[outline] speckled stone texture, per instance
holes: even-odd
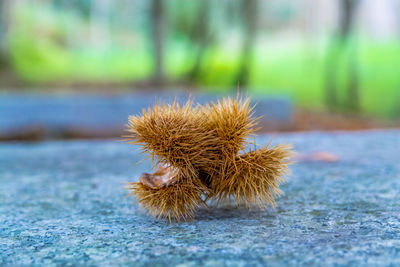
[[[125,182],[135,180],[141,172],[150,170],[150,162],[134,164],[144,156],[138,154],[137,148],[115,141],[85,141],[29,143],[0,143],[0,266],[31,265],[43,266],[60,265],[75,265],[190,266],[213,266],[320,265],[348,264],[357,265],[400,265],[400,132],[396,130],[387,131],[320,133],[302,133],[275,135],[273,143],[291,142],[299,153],[309,153],[313,151],[326,151],[340,156],[339,162],[300,162],[291,166],[292,174],[282,188],[285,194],[277,200],[277,207],[261,211],[230,207],[203,209],[199,211],[195,221],[173,224],[147,216],[134,202],[134,198],[126,198]],[[271,136],[258,136],[258,143],[267,143]]]

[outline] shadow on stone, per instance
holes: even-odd
[[[264,209],[261,209],[257,207],[252,207],[250,210],[245,207],[241,206],[237,207],[233,205],[226,205],[218,207],[211,205],[207,208],[200,208],[196,214],[195,220],[200,221],[214,221],[234,219],[258,219],[266,216],[270,217],[274,217],[272,209],[268,208]]]

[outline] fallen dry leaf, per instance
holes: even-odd
[[[324,151],[315,151],[317,152],[313,152],[306,154],[298,154],[296,158],[295,157],[295,161],[300,162],[336,162],[340,160],[340,157],[337,155],[333,153]]]

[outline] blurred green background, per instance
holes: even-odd
[[[43,88],[50,90],[62,86],[70,88],[102,85],[112,92],[117,86],[133,90],[137,88],[170,88],[183,85],[203,91],[222,92],[235,92],[239,88],[255,94],[286,95],[292,98],[299,107],[348,113],[387,119],[398,119],[400,114],[400,20],[398,15],[400,1],[394,0],[224,0],[216,1],[156,0],[0,0],[1,85],[3,90],[18,88]]]

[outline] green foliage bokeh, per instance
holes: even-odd
[[[41,84],[63,82],[121,82],[130,83],[151,78],[153,70],[153,59],[148,30],[129,37],[134,40],[131,45],[122,45],[117,42],[111,42],[107,46],[94,48],[83,41],[74,46],[70,46],[67,34],[76,24],[88,28],[87,18],[75,18],[76,14],[65,12],[61,13],[48,8],[40,7],[40,11],[19,9],[15,14],[16,22],[9,39],[12,67],[22,80],[29,84]],[[290,95],[300,106],[318,108],[324,107],[324,97],[326,69],[326,62],[330,45],[327,39],[270,42],[266,40],[256,44],[251,61],[249,82],[247,88],[250,92],[257,93],[280,94]],[[400,40],[374,41],[360,37],[357,41],[357,61],[360,89],[361,111],[367,114],[386,117],[397,117],[400,111]],[[222,91],[235,90],[239,81],[235,81],[240,62],[240,49],[230,48],[229,42],[213,42],[206,50],[199,72],[193,81],[195,85],[205,89]],[[168,81],[182,80],[193,66],[196,55],[197,44],[185,37],[184,32],[190,31],[191,24],[183,24],[189,19],[183,14],[170,23],[180,25],[175,32],[169,32],[166,38],[164,67]],[[345,51],[338,56],[335,76],[337,81],[339,104],[345,107],[346,99],[346,86],[348,62],[346,55],[350,52]],[[193,4],[187,4],[188,14],[192,14],[194,10]]]

